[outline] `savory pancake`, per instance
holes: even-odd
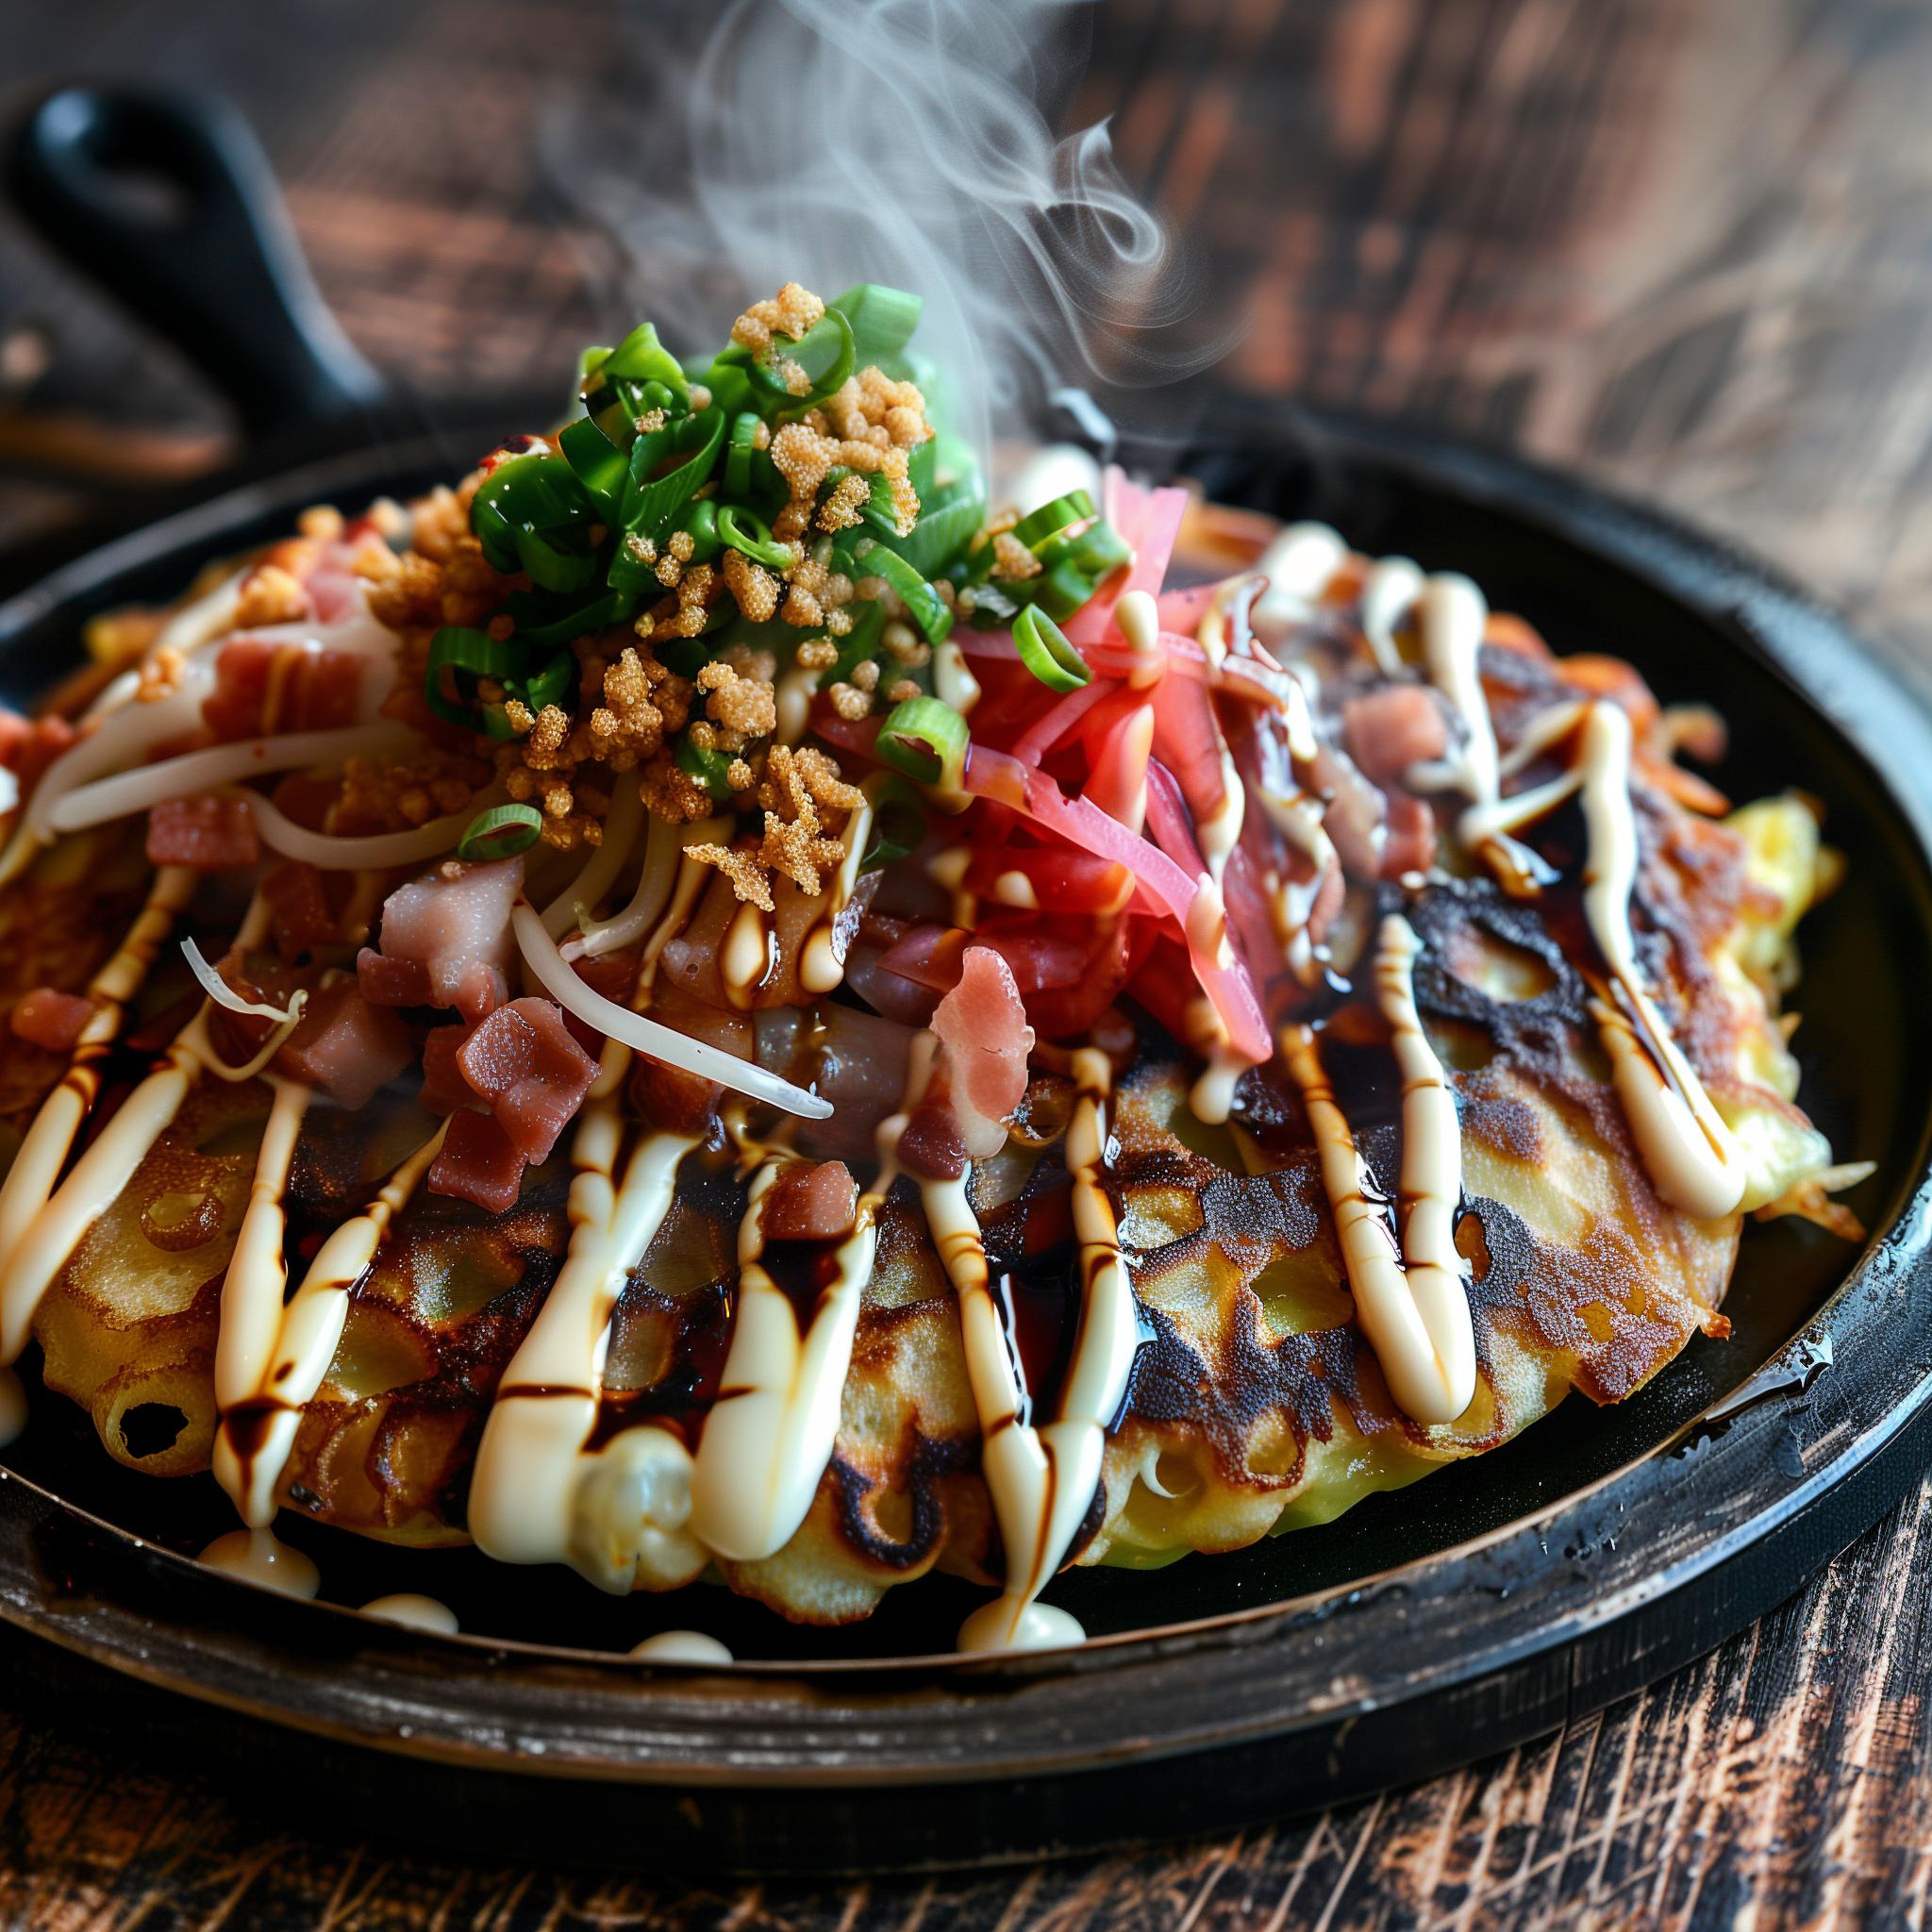
[[[1617,659],[1557,657],[1465,579],[1065,466],[991,512],[974,458],[928,420],[907,296],[863,288],[826,306],[792,285],[746,314],[722,356],[680,366],[646,329],[588,360],[582,415],[406,510],[323,513],[160,616],[97,631],[104,681],[75,720],[15,721],[0,742],[15,789],[0,895],[12,1031],[0,1225],[0,1357],[38,1341],[45,1382],[87,1407],[108,1455],[158,1475],[215,1472],[252,1531],[217,1557],[273,1567],[277,1512],[416,1547],[474,1541],[503,1561],[566,1564],[607,1591],[677,1590],[708,1575],[797,1621],[842,1623],[937,1566],[998,1591],[961,1632],[972,1648],[1077,1638],[1040,1593],[1067,1562],[1147,1567],[1300,1526],[1509,1439],[1567,1395],[1621,1401],[1721,1315],[1745,1217],[1790,1210],[1856,1233],[1825,1191],[1854,1179],[1803,1115],[1788,1041],[1793,928],[1837,870],[1799,793],[1736,810],[1676,756],[1722,753],[1712,714],[1664,709]]]

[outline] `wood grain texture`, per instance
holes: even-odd
[[[1230,371],[1240,381],[1515,443],[1670,505],[1741,539],[1846,603],[1888,649],[1932,675],[1932,10],[1920,0],[1114,0],[1076,112],[1114,111],[1122,155],[1182,224],[1209,284],[1248,316]],[[691,1890],[452,1863],[314,1835],[269,1803],[241,1809],[192,1773],[128,1765],[37,1717],[0,1711],[0,1924],[35,1926],[709,1927],[972,1932],[1038,1928],[1922,1924],[1932,1877],[1932,1745],[1925,1715],[1932,1580],[1919,1554],[1932,1513],[1925,1487],[1789,1605],[1695,1666],[1558,1736],[1443,1779],[1257,1835],[1023,1872],[964,1873],[924,1884]],[[534,129],[612,42],[607,7],[522,0],[317,0],[225,12],[186,36],[172,6],[94,0],[99,64],[225,87],[261,124],[325,292],[372,359],[427,389],[519,379],[567,356],[600,313],[598,242],[550,196],[530,156]],[[0,233],[0,332],[40,331],[52,366],[18,384],[24,409],[57,410],[115,371],[161,429],[204,434],[216,418],[167,362],[15,238]],[[16,0],[0,30],[5,71],[26,77],[73,65],[71,8]],[[17,532],[85,504],[73,489],[0,480],[0,510]]]

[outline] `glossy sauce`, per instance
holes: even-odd
[[[341,1224],[323,1242],[296,1293],[281,1312],[275,1345],[253,1391],[241,1406],[252,1418],[244,1427],[225,1423],[215,1437],[213,1470],[248,1526],[265,1529],[276,1513],[275,1492],[294,1442],[303,1410],[318,1391],[340,1342],[354,1290],[369,1270],[401,1209],[412,1196],[441,1147],[448,1123],[442,1123],[425,1144],[400,1166],[368,1208]]]
[[[734,1660],[733,1654],[722,1641],[705,1633],[687,1629],[674,1629],[657,1633],[632,1647],[627,1655],[641,1661],[695,1665],[730,1665]]]
[[[197,1082],[211,1069],[231,1079],[241,1075],[222,1063],[208,1038],[209,1003],[204,1001],[168,1048],[161,1064],[140,1083],[56,1189],[42,1193],[42,1179],[59,1172],[55,1146],[64,1155],[98,1091],[98,1077],[91,1063],[49,1096],[34,1124],[51,1124],[40,1146],[31,1131],[0,1200],[14,1194],[7,1216],[22,1218],[18,1241],[0,1266],[0,1365],[15,1361],[25,1345],[39,1304],[89,1227],[116,1201]],[[153,899],[103,974],[115,972],[114,985],[139,984],[171,920],[175,868],[168,868],[169,892],[158,908]],[[269,910],[258,892],[233,941],[244,951],[259,943],[268,929]],[[92,1021],[111,1039],[123,1002],[116,1001],[111,1025],[99,1011]]]
[[[455,1612],[438,1599],[418,1593],[406,1592],[381,1596],[362,1605],[361,1613],[372,1618],[441,1635],[457,1635],[459,1629],[459,1622]]]
[[[1424,1034],[1414,1003],[1411,971],[1421,947],[1407,921],[1392,915],[1381,926],[1376,962],[1377,1004],[1389,1030],[1401,1084],[1402,1161],[1397,1217],[1359,1151],[1355,1128],[1325,1069],[1316,1028],[1304,1023],[1288,1027],[1281,1044],[1306,1107],[1358,1320],[1377,1357],[1395,1401],[1420,1422],[1447,1424],[1462,1413],[1474,1391],[1474,1336],[1467,1298],[1467,1267],[1454,1247],[1454,1222],[1461,1191],[1459,1123],[1444,1072]]]
[[[313,1561],[297,1549],[277,1540],[267,1527],[242,1528],[225,1534],[201,1550],[199,1561],[241,1579],[299,1598],[313,1599],[320,1588],[320,1574]]]
[[[761,1203],[791,1156],[776,1153],[762,1160],[754,1175],[739,1241],[740,1279],[737,1315],[718,1398],[705,1420],[692,1474],[691,1530],[706,1548],[731,1560],[749,1561],[771,1556],[786,1544],[803,1523],[833,1450],[864,1286],[870,1278],[876,1247],[876,1213],[893,1175],[891,1161],[873,1191],[858,1200],[851,1231],[833,1244],[820,1287],[808,1318],[802,1321],[793,1299],[766,1268]]]
[[[1082,1047],[1069,1057],[1077,1094],[1065,1142],[1081,1284],[1078,1327],[1052,1421],[1037,1424],[1021,1421],[1024,1394],[987,1278],[985,1253],[966,1205],[963,1182],[927,1185],[928,1216],[960,1295],[969,1367],[985,1437],[982,1460],[1006,1550],[1007,1574],[1001,1596],[972,1614],[960,1631],[960,1648],[974,1651],[1051,1645],[1081,1641],[1076,1621],[1036,1601],[1071,1549],[1100,1485],[1107,1437],[1125,1400],[1142,1331],[1104,1181],[1107,1141],[1105,1106],[1112,1085],[1112,1067],[1103,1052]]]
[[[469,1507],[470,1527],[480,1548],[500,1560],[522,1563],[569,1560],[577,1515],[598,1493],[582,1490],[594,1463],[615,1446],[608,1438],[594,1453],[589,1449],[599,1421],[603,1366],[617,1301],[671,1208],[678,1166],[696,1141],[665,1134],[644,1136],[631,1153],[620,1187],[614,1181],[625,1136],[618,1097],[632,1057],[620,1043],[607,1041],[596,1078],[571,1144],[574,1176],[567,1204],[572,1231],[563,1267],[505,1374],[478,1447]],[[621,1454],[653,1461],[653,1493],[664,1500],[656,1519],[636,1526],[641,1533],[683,1534],[677,1494],[688,1496],[691,1457],[683,1443],[663,1430],[649,1429],[656,1441],[627,1446]]]

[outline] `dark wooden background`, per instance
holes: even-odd
[[[1108,0],[1076,113],[1112,112],[1124,162],[1187,230],[1224,306],[1248,317],[1227,370],[1238,381],[1506,441],[1665,502],[1769,554],[1850,608],[1884,651],[1932,667],[1932,5],[1901,0]],[[185,1766],[158,1773],[0,1707],[0,1924],[54,1927],[708,1927],[973,1932],[1039,1928],[1922,1924],[1932,1873],[1932,1590],[1918,1547],[1932,1509],[1925,1485],[1796,1599],[1697,1665],[1563,1734],[1440,1780],[1255,1835],[1037,1869],[852,1886],[654,1885],[437,1860],[313,1834],[272,1804],[241,1809]],[[604,0],[0,1],[0,88],[81,72],[219,85],[257,119],[329,301],[371,360],[429,391],[542,377],[608,329],[613,264],[536,161],[541,128],[610,57],[618,30]],[[225,448],[223,417],[181,370],[0,223],[0,546],[46,540],[138,477],[182,475]],[[93,413],[108,394],[123,413],[110,439]]]

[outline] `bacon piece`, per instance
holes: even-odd
[[[56,1052],[71,1052],[95,1008],[89,998],[44,986],[33,989],[21,997],[12,1008],[9,1023],[12,1035],[32,1044]]]
[[[479,1021],[503,1003],[508,991],[507,974],[514,950],[509,917],[524,878],[521,857],[479,864],[446,863],[429,877],[403,886],[384,902],[379,931],[379,957],[386,962],[414,964],[424,969],[422,980],[369,964],[373,954],[366,948],[358,958],[358,978],[368,974],[363,991],[379,1004],[428,1004],[458,1008],[469,1022]],[[393,996],[420,986],[425,990],[409,999]]]
[[[525,1161],[494,1117],[490,1114],[460,1112],[452,1116],[443,1143],[424,1183],[428,1192],[467,1200],[488,1211],[500,1214],[509,1210],[519,1196]]]
[[[931,1025],[945,1049],[952,1108],[967,1153],[974,1158],[986,1158],[1006,1145],[1005,1124],[1024,1097],[1027,1083],[1026,1061],[1035,1039],[1012,974],[1004,958],[988,947],[975,945],[964,952],[960,982],[940,1002]]]
[[[261,850],[253,816],[244,801],[232,797],[208,795],[159,801],[150,808],[145,854],[150,863],[182,865],[210,871],[258,864]]]
[[[357,964],[358,980],[364,996],[376,1005],[394,1008],[434,1005],[428,967],[415,959],[390,958],[367,946],[359,952]]]
[[[464,1078],[458,1063],[458,1056],[475,1029],[461,1024],[434,1028],[425,1040],[422,1055],[423,1087],[419,1102],[425,1111],[445,1116],[460,1111],[488,1112],[489,1108]]]
[[[285,963],[291,963],[336,938],[336,923],[328,904],[324,876],[318,868],[302,861],[285,860],[270,868],[262,881],[262,894],[271,915],[272,931],[277,953]]]
[[[1385,789],[1399,782],[1413,764],[1442,758],[1449,745],[1448,727],[1435,691],[1420,683],[1391,683],[1347,701],[1342,709],[1343,730],[1351,758],[1371,780]]]
[[[204,721],[219,741],[231,741],[281,732],[339,728],[354,724],[360,714],[363,677],[369,659],[356,653],[335,650],[310,641],[238,638],[223,645],[215,660],[215,687],[202,706]]]
[[[951,1108],[941,1101],[928,1098],[912,1111],[896,1145],[899,1161],[911,1173],[926,1178],[950,1180],[958,1178],[965,1171],[969,1155]]]
[[[707,1138],[715,1121],[723,1086],[639,1054],[629,1079],[628,1093],[632,1104],[643,1119],[659,1131],[700,1140]]]
[[[325,1088],[344,1108],[358,1109],[408,1065],[413,1056],[408,1032],[392,1013],[369,1002],[352,981],[331,983],[312,994],[297,1026],[276,1056],[276,1067],[288,1076],[313,1087]]]
[[[456,1056],[457,1066],[471,1088],[487,1102],[508,1138],[526,1161],[539,1162],[547,1158],[563,1128],[577,1110],[596,1076],[596,1065],[571,1036],[559,1007],[545,999],[525,996],[495,1010],[476,1027]]]
[[[1435,816],[1428,804],[1407,792],[1397,791],[1390,794],[1387,823],[1388,837],[1382,854],[1381,877],[1393,880],[1409,874],[1425,872],[1434,861],[1437,840]],[[1339,908],[1341,893],[1338,885],[1333,907],[1326,908],[1324,928]],[[1328,882],[1324,882],[1324,894]]]
[[[27,796],[48,766],[75,743],[77,734],[72,723],[57,714],[31,719],[0,706],[0,765],[14,774],[21,797]]]
[[[854,1227],[858,1191],[857,1183],[842,1161],[831,1160],[821,1163],[791,1162],[781,1170],[761,1203],[760,1224],[766,1241],[832,1241],[845,1236]]]

